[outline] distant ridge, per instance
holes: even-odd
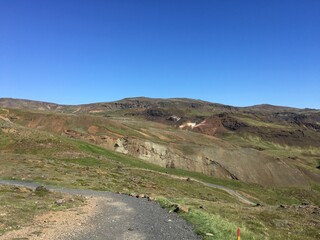
[[[42,110],[58,110],[83,107],[86,108],[90,108],[101,107],[102,105],[107,106],[108,104],[110,108],[114,109],[122,105],[122,108],[126,106],[130,108],[140,108],[144,106],[147,107],[160,107],[164,105],[168,106],[179,107],[181,104],[181,107],[191,107],[191,108],[196,106],[220,108],[239,110],[243,109],[247,110],[270,111],[298,111],[304,109],[284,106],[279,106],[268,104],[261,104],[250,106],[242,107],[238,107],[205,101],[200,99],[180,98],[159,98],[137,97],[131,97],[115,101],[107,102],[101,102],[82,104],[70,105],[64,104],[60,104],[49,102],[33,100],[26,99],[6,98],[0,98],[0,107],[21,109]],[[304,110],[313,110],[317,111],[318,109],[305,108]]]

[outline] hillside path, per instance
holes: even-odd
[[[255,205],[258,203],[255,203],[250,200],[236,191],[227,187],[220,185],[209,183],[192,178],[188,177],[182,177],[166,173],[156,171],[148,169],[138,168],[122,168],[124,169],[133,170],[137,170],[150,172],[166,176],[176,179],[185,180],[189,179],[191,181],[197,182],[203,185],[218,189],[222,190],[233,196],[239,200],[241,202],[250,205]]]
[[[94,208],[94,213],[90,215],[84,224],[75,222],[73,231],[64,231],[63,227],[58,231],[62,231],[51,239],[68,240],[85,240],[89,239],[104,240],[145,240],[149,239],[160,240],[173,240],[171,239],[191,240],[200,239],[193,231],[193,227],[175,213],[169,213],[156,202],[145,199],[131,197],[126,195],[113,193],[88,190],[72,189],[49,186],[44,186],[52,191],[60,192],[69,194],[86,196],[88,199],[95,198],[96,200]],[[31,182],[27,182],[8,180],[0,180],[0,184],[13,185],[26,187],[34,189],[41,184]],[[47,237],[34,239],[48,239]],[[82,225],[84,227],[78,227]]]

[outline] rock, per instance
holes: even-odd
[[[278,207],[281,208],[287,209],[289,207],[286,205],[282,204]]]
[[[153,197],[149,196],[148,199],[148,201],[154,201],[157,200]]]
[[[114,145],[115,151],[120,152],[126,154],[128,153],[127,147],[128,143],[128,138],[119,138],[121,139],[117,139],[115,144]]]
[[[187,213],[189,212],[189,208],[188,207],[183,205],[173,204],[172,207],[174,207],[174,210],[172,211],[177,212],[182,212]]]
[[[39,196],[43,196],[49,193],[50,192],[46,187],[42,186],[38,186],[37,188],[36,186],[35,193],[35,194]]]
[[[65,203],[64,199],[59,199],[55,201],[55,204],[59,206],[63,205],[64,201]]]
[[[168,116],[167,120],[177,122],[181,119],[180,117],[173,115],[169,117]]]
[[[129,196],[134,197],[138,196],[134,193],[129,193]]]
[[[139,198],[146,198],[146,195],[144,194],[140,194],[136,196]]]
[[[179,211],[181,211],[187,213],[189,212],[189,208],[186,206],[179,206]]]
[[[49,191],[45,186],[41,185],[39,186],[37,186],[35,190],[36,192],[39,191],[47,191],[48,192]]]
[[[300,209],[307,209],[308,207],[308,205],[302,204],[297,207]]]

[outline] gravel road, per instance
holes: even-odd
[[[169,213],[156,202],[145,199],[136,198],[125,195],[98,191],[61,188],[50,186],[46,186],[49,190],[76,195],[82,195],[88,197],[99,197],[95,212],[88,222],[90,226],[73,232],[69,232],[59,237],[62,240],[85,240],[89,239],[114,240],[145,240],[149,239],[156,240],[187,240],[200,239],[194,232],[193,227],[175,213]],[[0,180],[0,184],[15,185],[27,187],[34,189],[40,184],[30,182],[26,182],[7,180]]]

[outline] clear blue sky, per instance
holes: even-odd
[[[320,108],[320,0],[314,0],[164,0],[85,0],[0,0],[0,97],[22,98],[68,104],[75,104],[117,100],[122,98],[138,96],[155,97],[186,97],[239,106],[245,106],[263,103],[301,107]]]

